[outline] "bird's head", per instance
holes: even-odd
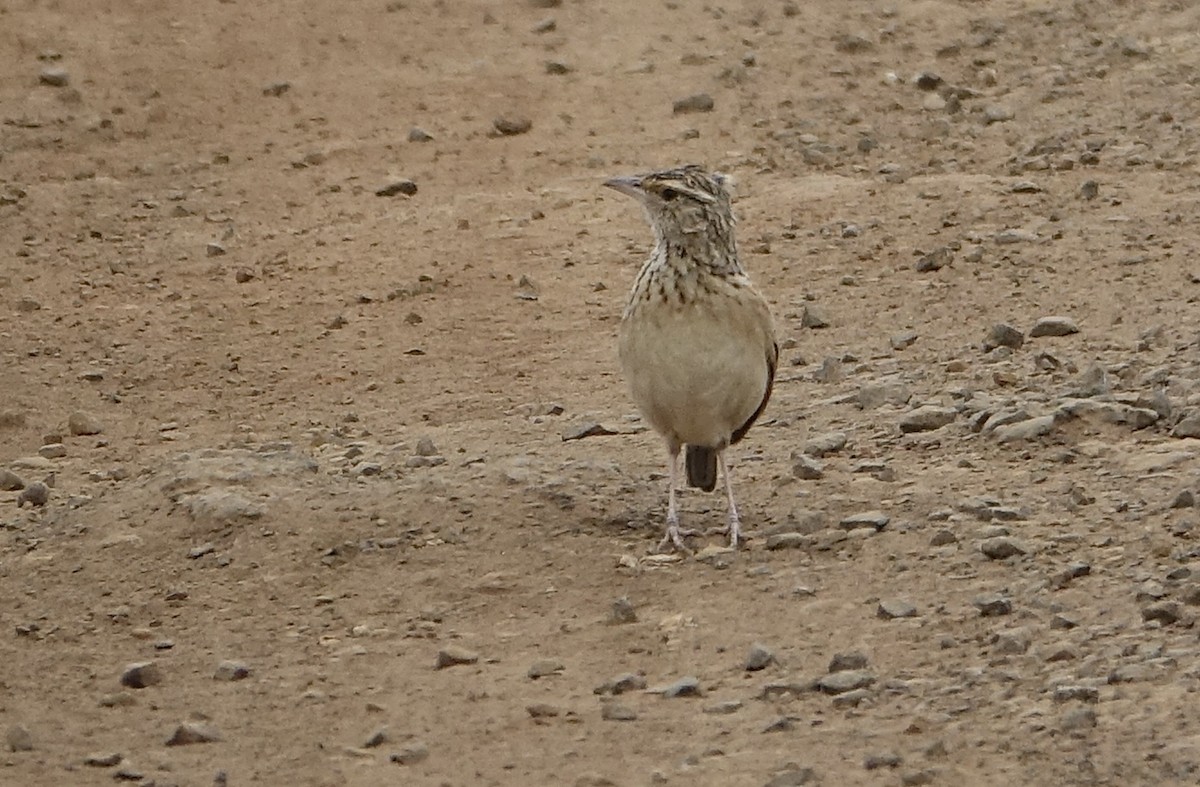
[[[732,244],[733,220],[726,176],[720,173],[711,173],[696,164],[638,175],[612,178],[603,185],[640,200],[659,239],[683,242],[696,239],[697,234],[711,241],[726,240]]]

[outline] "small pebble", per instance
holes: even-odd
[[[462,647],[451,645],[438,651],[435,663],[435,668],[442,669],[450,666],[472,664],[476,663],[479,659],[479,654],[475,652]]]

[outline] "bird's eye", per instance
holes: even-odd
[[[660,191],[660,197],[665,201],[673,201],[681,193],[672,188],[665,188]]]

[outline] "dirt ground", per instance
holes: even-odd
[[[1200,6],[1187,0],[792,2],[383,0],[334,2],[0,0],[0,469],[0,731],[0,784],[21,786],[132,783],[146,785],[1162,785],[1200,782],[1197,524],[1200,388],[1196,57]],[[606,177],[695,161],[733,175],[743,261],[772,304],[784,350],[771,407],[731,458],[750,543],[730,554],[717,536],[695,541],[696,557],[654,555],[665,512],[664,448],[638,421],[617,367],[614,339],[626,292],[652,238],[634,203],[600,186]],[[685,526],[720,526],[724,500],[693,491],[683,496]],[[675,111],[675,102],[704,92],[712,111]],[[610,433],[574,440],[591,423]]]

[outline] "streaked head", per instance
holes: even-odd
[[[607,180],[604,185],[639,200],[644,207],[651,224],[659,236],[669,237],[679,234],[690,235],[697,233],[721,236],[732,233],[733,221],[726,176],[720,173],[710,173],[698,165],[687,165],[682,167],[632,176],[618,177]]]

